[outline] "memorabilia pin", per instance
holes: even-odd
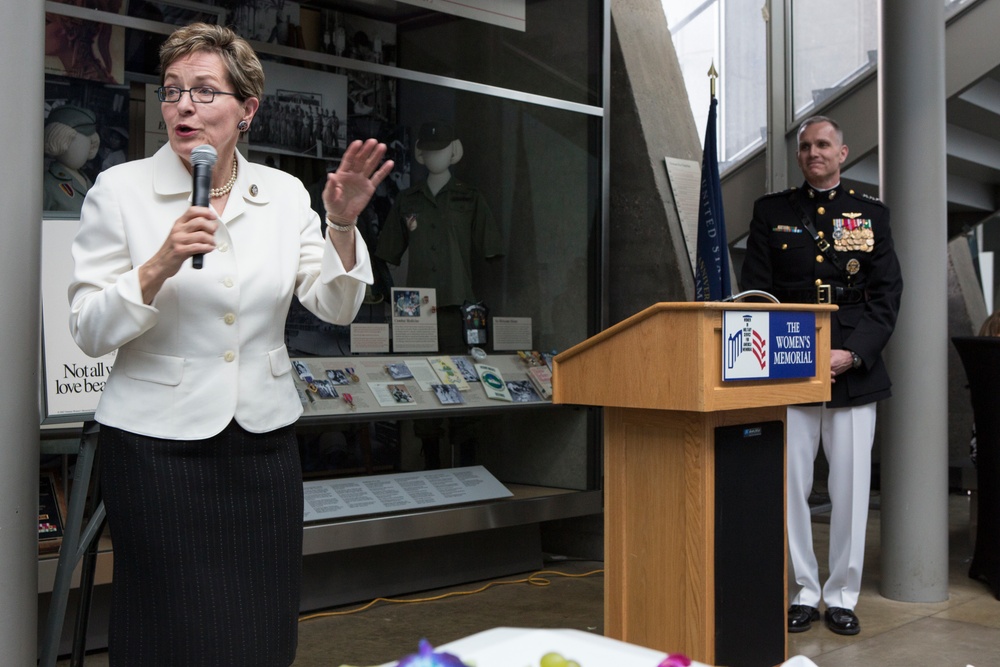
[[[855,219],[861,217],[862,214],[858,212],[846,212],[842,214],[844,218]]]
[[[353,396],[348,393],[342,393],[343,400],[350,406],[352,410],[357,408],[356,407],[353,401]]]
[[[851,275],[857,274],[860,270],[860,262],[856,259],[852,259],[847,262],[846,268],[847,272]]]
[[[258,195],[259,191],[258,186],[255,184],[251,184],[249,190],[249,192],[252,197],[256,197]]]
[[[345,368],[345,373],[350,377],[352,382],[357,383],[360,381],[358,375],[355,373],[353,368]]]

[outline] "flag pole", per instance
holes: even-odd
[[[716,80],[719,76],[713,61],[708,72],[711,96],[702,159],[701,191],[699,205],[696,270],[695,275],[695,301],[719,301],[731,296],[731,287],[728,252],[718,160]]]

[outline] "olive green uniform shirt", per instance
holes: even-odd
[[[461,305],[466,301],[476,302],[472,281],[472,264],[474,260],[499,256],[503,252],[501,235],[486,200],[477,189],[453,178],[434,196],[424,181],[398,194],[380,233],[375,256],[393,265],[399,265],[405,250],[409,250],[407,287],[434,287],[438,306]]]

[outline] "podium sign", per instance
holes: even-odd
[[[724,313],[722,337],[723,381],[748,380],[811,378],[816,374],[816,318],[814,312],[764,311],[729,311]]]

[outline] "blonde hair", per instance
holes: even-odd
[[[249,43],[228,27],[203,23],[194,23],[176,30],[165,40],[160,49],[160,70],[161,86],[166,69],[177,60],[193,53],[205,51],[218,54],[222,59],[229,78],[241,100],[245,100],[252,97],[262,98],[264,88],[264,71],[259,59]]]
[[[994,311],[983,323],[979,332],[979,336],[989,336],[993,337],[1000,336],[1000,311]]]

